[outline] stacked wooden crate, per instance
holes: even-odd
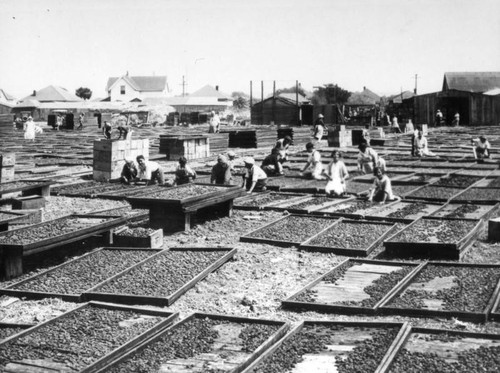
[[[293,139],[294,145],[304,145],[311,141],[312,137],[312,128],[309,126],[302,127],[281,127],[277,129],[277,138],[284,138],[285,136],[289,136]]]
[[[160,135],[160,145],[159,152],[162,154],[166,154],[167,160],[178,160],[182,155],[188,159],[194,159],[205,158],[210,155],[210,145],[208,135],[194,134],[196,135],[184,135],[180,136],[172,135]]]
[[[256,147],[259,148],[270,147],[274,146],[277,140],[276,127],[260,126],[256,128]]]
[[[224,152],[226,152],[229,146],[229,134],[227,133],[210,133],[206,135],[209,137],[209,154],[214,155]]]
[[[4,183],[14,181],[14,175],[15,169],[14,171],[16,161],[16,157],[15,153],[0,153],[0,183]]]
[[[99,181],[107,181],[111,179],[116,179],[120,177],[122,169],[125,163],[125,158],[130,157],[135,159],[137,156],[142,155],[147,159],[149,156],[149,139],[133,140],[108,140],[102,139],[94,141],[93,156],[93,179]]]
[[[352,130],[347,130],[345,125],[339,125],[337,126],[332,126],[328,128],[328,145],[334,147],[347,147],[353,145],[352,140]]]

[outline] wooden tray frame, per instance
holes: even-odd
[[[146,315],[159,316],[167,318],[141,334],[137,335],[121,346],[100,358],[90,365],[78,372],[85,373],[96,372],[104,366],[107,366],[109,362],[129,352],[152,336],[161,332],[173,324],[178,317],[178,313],[174,313],[160,310],[156,310],[119,305],[101,302],[89,302],[81,305],[56,317],[7,338],[0,342],[0,346],[16,340],[37,330],[58,321],[79,310],[86,307],[94,307],[119,310],[130,311]]]
[[[391,223],[378,221],[358,220],[346,219],[340,218],[336,223],[329,227],[322,230],[304,242],[299,247],[299,249],[310,251],[316,251],[332,253],[339,255],[354,256],[368,256],[385,238],[394,233],[397,228],[395,224]],[[359,248],[328,247],[327,246],[311,245],[310,242],[331,229],[337,228],[344,223],[353,224],[372,224],[388,226],[388,230],[384,233],[367,247],[366,250]]]
[[[99,301],[107,300],[122,304],[127,304],[150,305],[164,307],[170,306],[185,293],[199,282],[206,278],[209,274],[215,271],[228,261],[233,258],[237,251],[235,248],[223,247],[175,247],[169,249],[163,250],[111,277],[83,293],[82,297],[84,300]],[[170,251],[189,251],[187,250],[210,251],[227,251],[226,254],[200,272],[170,295],[164,297],[156,296],[142,296],[127,294],[104,293],[98,292],[99,288],[105,285],[135,269],[140,267],[145,264],[153,261],[158,257]]]
[[[108,363],[100,368],[96,373],[104,373],[111,367],[131,357],[137,352],[146,348],[149,344],[153,343],[162,338],[163,334],[184,324],[195,318],[209,318],[217,320],[226,320],[238,323],[253,323],[271,325],[277,325],[281,327],[252,353],[249,359],[231,371],[233,373],[239,373],[243,371],[267,351],[272,346],[278,341],[282,339],[286,334],[291,325],[287,322],[265,319],[250,318],[246,317],[230,316],[219,314],[201,313],[197,312],[190,315],[167,328],[159,332],[147,340],[144,341],[139,345],[119,356],[112,361],[108,361]]]
[[[280,222],[292,216],[299,217],[305,217],[305,215],[297,214],[291,214],[278,219],[258,228],[246,233],[240,237],[240,242],[259,243],[264,244],[268,244],[281,247],[285,247],[298,246],[302,244],[302,242],[285,241],[269,239],[256,237],[251,236],[261,230],[266,229],[271,226]],[[330,219],[330,217],[317,216],[313,215],[309,215],[308,217],[313,217],[321,219]],[[338,220],[331,216],[332,223],[328,227],[336,223]]]
[[[73,302],[83,302],[82,293],[78,294],[67,294],[52,292],[47,292],[23,290],[17,290],[16,287],[17,287],[52,272],[55,272],[62,268],[84,259],[89,256],[94,255],[103,250],[128,250],[135,251],[139,250],[144,251],[151,251],[151,256],[162,250],[160,249],[122,247],[103,247],[85,254],[77,258],[72,259],[55,267],[49,269],[12,284],[4,288],[0,288],[0,294],[21,298],[22,297],[30,299],[58,298],[64,301]],[[102,284],[107,280],[105,280],[89,288],[92,289]],[[118,272],[122,273],[123,271]]]
[[[303,310],[320,312],[335,313],[350,315],[362,314],[369,315],[375,315],[379,307],[398,289],[400,284],[402,283],[415,272],[418,271],[423,264],[412,262],[400,262],[383,260],[363,259],[354,259],[350,258],[343,261],[327,272],[321,275],[293,294],[284,300],[282,302],[282,307],[286,309]],[[313,288],[325,278],[326,276],[351,263],[353,264],[360,263],[376,264],[393,266],[404,265],[412,265],[416,267],[392,289],[388,291],[386,295],[372,307],[353,306],[338,304],[330,304],[310,302],[303,302],[292,300],[297,296],[302,293]]]
[[[481,323],[486,322],[493,307],[495,302],[500,298],[500,278],[498,281],[490,299],[482,312],[453,311],[445,310],[434,310],[410,308],[401,308],[388,306],[389,303],[398,296],[411,284],[415,277],[429,265],[465,267],[475,267],[500,268],[500,264],[480,264],[433,261],[434,262],[426,262],[420,267],[418,271],[412,272],[411,276],[408,276],[391,292],[390,296],[385,298],[378,308],[378,313],[385,315],[398,315],[414,317],[432,317],[455,318],[473,322],[477,322]]]
[[[263,354],[244,370],[240,373],[254,373],[254,370],[264,361],[271,356],[281,345],[300,333],[304,327],[317,325],[332,326],[338,325],[347,327],[380,328],[391,326],[392,327],[400,326],[400,330],[384,356],[378,368],[375,372],[379,373],[379,369],[392,361],[391,358],[397,351],[402,342],[402,340],[408,333],[410,326],[407,322],[402,323],[394,322],[374,322],[352,321],[336,321],[314,320],[304,320],[290,330],[284,337],[279,340]]]
[[[470,219],[451,219],[428,216],[417,219],[395,234],[384,241],[384,245],[387,254],[400,258],[417,257],[448,259],[452,259],[459,260],[465,252],[469,245],[473,243],[483,226],[484,222],[480,220]],[[476,222],[475,227],[455,243],[443,243],[421,242],[410,242],[394,241],[395,238],[404,231],[412,229],[415,225],[423,219],[436,220],[463,220]],[[402,246],[406,247],[403,252],[398,248]]]

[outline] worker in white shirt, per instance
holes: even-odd
[[[260,192],[266,190],[267,180],[267,175],[259,166],[255,165],[255,160],[251,157],[245,157],[243,160],[244,164],[247,171],[243,179],[243,183],[242,187],[245,187],[248,193],[252,193],[253,191]]]
[[[164,176],[163,171],[160,165],[156,162],[150,161],[145,159],[144,155],[140,155],[136,157],[138,165],[138,172],[137,177],[139,181],[146,181],[147,185],[151,185],[156,183],[157,181],[159,185],[164,185]]]
[[[321,160],[321,153],[315,149],[315,145],[311,142],[306,144],[306,150],[309,154],[309,156],[306,164],[301,171],[300,175],[305,177],[314,179],[319,180],[324,180],[323,173],[323,166]]]
[[[486,136],[479,136],[481,137],[475,139],[471,139],[472,146],[473,152],[475,159],[479,160],[483,160],[485,158],[490,158],[490,150],[491,146],[489,142],[485,137]]]

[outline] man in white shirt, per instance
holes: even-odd
[[[258,192],[266,190],[267,180],[267,175],[259,166],[255,165],[255,160],[251,157],[246,157],[243,159],[247,172],[243,179],[243,183],[242,187],[245,187],[248,193],[252,193],[254,191]]]
[[[164,176],[163,171],[161,167],[157,162],[146,160],[143,155],[139,155],[136,159],[138,164],[138,171],[137,178],[141,181],[146,181],[147,185],[151,185],[156,183],[157,181],[159,185],[164,185]]]
[[[490,158],[490,144],[484,136],[480,136],[479,138],[473,139],[471,140],[473,147],[473,152],[475,159],[477,159],[481,160],[485,158]]]

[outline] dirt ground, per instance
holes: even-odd
[[[338,320],[397,321],[408,321],[414,325],[429,327],[500,333],[500,323],[489,322],[484,324],[477,324],[437,318],[427,318],[351,316],[310,312],[302,313],[281,309],[280,305],[282,300],[290,296],[346,258],[338,255],[300,251],[295,248],[281,248],[273,246],[240,242],[238,237],[267,223],[282,217],[283,213],[270,211],[260,212],[235,210],[232,218],[225,217],[197,222],[192,230],[164,236],[163,247],[226,246],[237,248],[238,252],[233,260],[225,264],[191,289],[166,310],[179,312],[182,317],[194,312],[201,312],[284,320],[295,322],[306,319]],[[39,323],[77,306],[77,304],[53,299],[34,301],[2,296],[0,300],[0,322],[21,323]],[[126,202],[91,199],[59,197],[51,197],[47,202],[45,210],[45,218],[54,218],[74,212],[87,212],[124,205]],[[469,250],[463,261],[479,263],[500,263],[500,243],[487,243],[485,235]],[[42,262],[20,278],[26,277],[57,264],[57,262]],[[63,261],[83,253],[86,249],[80,249],[58,260]],[[381,253],[380,248],[372,253],[371,257]],[[0,286],[8,286],[9,282],[2,282]]]

